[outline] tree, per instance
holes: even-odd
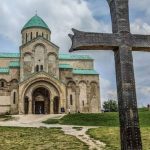
[[[107,100],[109,101],[105,101],[103,104],[104,111],[113,112],[119,111],[118,110],[118,106],[117,101],[113,100]]]

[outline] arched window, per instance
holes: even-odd
[[[4,87],[4,81],[1,82],[1,87]]]
[[[43,65],[40,66],[40,71],[43,71]]]
[[[38,32],[36,32],[36,37],[38,37]]]
[[[84,101],[82,101],[82,105],[84,106]]]
[[[70,97],[70,105],[73,105],[73,99],[71,94]]]
[[[36,65],[36,72],[39,72],[39,65]]]
[[[16,102],[16,92],[14,92],[13,95],[13,104],[17,103]]]
[[[31,38],[32,41],[32,31],[30,34]]]

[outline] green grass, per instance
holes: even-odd
[[[59,123],[59,119],[49,119],[47,120],[42,122],[42,123],[53,124],[58,124]]]
[[[69,149],[68,150],[74,149],[72,150],[87,150],[88,148],[89,147],[78,139],[74,137],[69,135],[65,135],[59,128],[49,128],[51,129],[43,128],[28,128],[10,127],[0,127],[0,149],[3,150],[28,150],[65,150]]]
[[[67,125],[71,125],[88,126],[109,126],[113,125],[114,126],[118,126],[119,122],[118,121],[118,114],[116,113],[109,113],[109,116],[108,113],[102,113],[100,114],[69,114],[58,120],[57,119],[57,123]],[[56,121],[53,119],[49,119],[45,121],[44,122],[44,123],[49,124],[53,123],[53,120]]]
[[[100,126],[99,128],[91,129],[88,131],[87,132],[92,138],[97,139],[105,143],[106,143],[106,145],[105,150],[120,150],[120,145],[119,126],[119,122],[118,113],[111,113],[107,112],[109,113],[93,114],[70,114],[65,116],[59,120],[58,119],[58,123],[63,124],[69,125],[88,126]],[[141,131],[142,136],[143,150],[149,150],[150,148],[150,110],[149,112],[147,108],[141,108],[143,109],[139,109],[139,115]],[[45,123],[50,123],[48,119]]]
[[[119,126],[119,122],[118,113],[116,112],[106,112],[108,113],[91,114],[69,114],[60,119],[49,119],[45,121],[44,122],[44,123],[49,124],[54,124],[55,122],[61,124],[67,125],[71,125],[88,126],[100,126],[117,127]],[[139,111],[140,125],[143,127],[149,127],[150,125],[150,111],[145,110],[141,110]]]
[[[87,135],[88,133],[92,138],[102,141],[100,142],[104,142],[106,145],[105,150],[118,150],[122,149],[120,147],[120,142],[119,127],[100,127],[95,129],[90,129],[87,131]],[[150,127],[143,127],[141,128],[142,140],[143,146],[143,150],[150,150]]]

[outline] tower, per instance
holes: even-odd
[[[51,32],[49,28],[45,22],[37,15],[35,15],[26,23],[21,31],[22,37],[22,44],[20,48],[20,56],[21,54],[20,61],[21,65],[20,72],[20,80],[22,81],[24,80],[32,74],[38,72],[43,71],[48,73],[52,75],[57,78],[59,78],[58,55],[59,47],[54,44],[51,41]]]

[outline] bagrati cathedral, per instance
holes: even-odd
[[[100,98],[99,75],[94,69],[94,60],[90,57],[86,55],[82,55],[66,54],[59,53],[59,47],[51,42],[51,32],[49,28],[45,22],[37,15],[35,15],[27,22],[21,31],[22,37],[22,44],[20,47],[20,53],[0,53],[0,114],[49,114],[68,113],[68,111],[72,113],[96,113],[100,112]]]

